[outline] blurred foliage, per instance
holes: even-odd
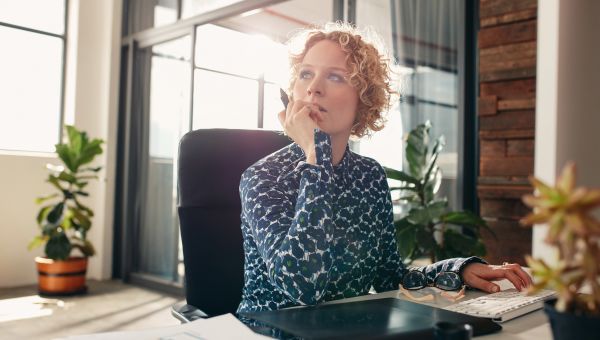
[[[600,221],[592,215],[593,210],[600,205],[600,190],[583,187],[576,187],[576,165],[570,161],[563,169],[554,187],[549,185],[534,177],[529,178],[535,190],[535,195],[525,195],[523,199],[524,203],[535,210],[521,220],[522,225],[548,224],[548,232],[545,239],[546,243],[558,249],[559,260],[555,266],[551,266],[542,260],[527,256],[526,260],[538,282],[532,287],[532,293],[547,287],[556,290],[559,297],[556,305],[556,309],[563,312],[567,311],[584,313],[590,315],[600,315]],[[590,288],[591,294],[580,294],[582,287]]]
[[[447,197],[436,197],[442,182],[442,172],[436,161],[445,144],[443,136],[438,137],[430,150],[430,135],[431,123],[428,121],[414,128],[407,136],[405,154],[408,165],[408,172],[385,168],[387,177],[401,182],[401,186],[389,188],[393,191],[399,190],[401,194],[400,201],[409,208],[407,215],[395,221],[398,250],[406,263],[410,263],[415,259],[426,256],[434,262],[444,259],[456,257],[481,256],[486,255],[486,249],[481,239],[480,228],[486,228],[491,232],[486,222],[478,216],[469,211],[449,211]]]

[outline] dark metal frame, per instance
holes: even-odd
[[[463,92],[459,102],[459,111],[463,113],[459,117],[459,145],[463,145],[458,156],[458,172],[463,175],[460,178],[458,192],[462,199],[462,207],[479,215],[479,203],[477,193],[477,180],[479,173],[479,149],[477,103],[479,89],[477,36],[479,29],[479,0],[464,0],[464,12],[465,19],[464,32],[460,35],[459,68],[461,76],[459,83]]]
[[[30,32],[39,34],[58,38],[62,40],[62,52],[61,75],[60,93],[59,114],[59,131],[57,143],[61,143],[63,136],[63,128],[65,115],[64,110],[66,73],[67,51],[68,28],[69,10],[69,0],[64,0],[65,9],[64,18],[64,33],[61,35],[14,24],[0,22],[0,26],[3,26],[11,28]],[[39,152],[36,150],[11,150],[9,151],[32,152]]]

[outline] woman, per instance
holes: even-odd
[[[279,117],[285,132],[294,143],[260,160],[243,173],[240,186],[245,257],[245,286],[238,312],[270,310],[299,305],[310,305],[326,301],[367,294],[372,286],[378,292],[396,289],[407,271],[397,252],[391,200],[384,170],[375,160],[350,152],[347,142],[351,136],[359,137],[382,128],[382,112],[386,110],[392,93],[390,84],[388,60],[370,43],[366,42],[356,29],[342,24],[331,25],[305,32],[302,52],[291,56],[292,70],[291,101]],[[498,291],[499,287],[488,280],[507,278],[520,290],[532,283],[530,277],[517,265],[490,266],[477,257],[444,260],[420,269],[431,283],[439,272],[454,272],[459,274],[465,284],[490,292]]]

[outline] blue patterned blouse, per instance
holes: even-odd
[[[316,165],[307,164],[302,149],[294,143],[258,161],[243,173],[240,185],[242,208],[241,219],[245,253],[245,284],[238,312],[271,310],[300,305],[311,305],[326,301],[368,294],[372,285],[378,292],[396,289],[402,277],[407,271],[398,254],[393,222],[392,205],[384,170],[375,160],[353,153],[347,147],[341,163],[332,166],[330,136],[315,129]],[[468,263],[481,260],[476,258],[446,260],[421,268],[431,281],[441,271],[459,271]]]

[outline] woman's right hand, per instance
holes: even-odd
[[[286,134],[297,144],[302,148],[306,156],[306,162],[310,164],[316,164],[316,158],[314,138],[314,129],[318,127],[317,122],[321,120],[321,114],[317,106],[308,102],[298,101],[290,101],[285,111],[281,111],[278,115],[279,120]]]

